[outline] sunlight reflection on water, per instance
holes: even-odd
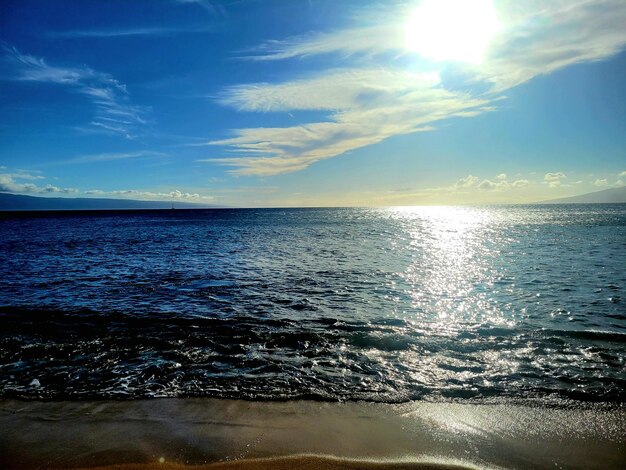
[[[402,227],[406,234],[407,244],[395,248],[410,252],[410,262],[401,276],[407,283],[416,320],[429,323],[430,328],[441,334],[455,334],[460,329],[486,321],[496,324],[514,324],[498,307],[485,287],[491,285],[498,275],[492,260],[498,256],[498,245],[503,242],[497,231],[493,229],[494,215],[488,210],[477,208],[447,207],[403,207],[389,209],[395,218],[402,222]]]

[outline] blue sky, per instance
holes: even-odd
[[[147,1],[4,1],[0,13],[0,190],[28,195],[176,200],[234,206],[381,205],[529,202],[625,185],[626,179],[626,3],[621,0],[526,0],[429,0],[394,2],[314,0],[268,1],[151,0]]]

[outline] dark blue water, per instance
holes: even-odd
[[[209,396],[261,399],[319,398],[400,401],[412,399],[557,397],[594,401],[626,402],[626,205],[541,206],[356,209],[223,210],[127,212],[16,217],[4,215],[0,222],[0,394],[5,397],[54,398]]]

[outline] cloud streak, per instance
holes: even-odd
[[[201,28],[174,28],[152,27],[136,27],[138,28],[115,29],[74,30],[50,32],[45,35],[52,38],[72,39],[93,38],[120,38],[138,36],[172,36],[182,34],[197,34],[213,32],[215,30],[207,27]]]
[[[181,4],[196,5],[200,7],[204,10],[211,15],[224,14],[224,10],[222,6],[217,2],[213,2],[209,0],[175,0],[175,2]]]
[[[160,152],[146,151],[135,151],[137,152],[115,153],[105,153],[80,156],[54,163],[55,165],[70,164],[85,164],[109,161],[134,159],[148,157],[167,157],[168,155]]]
[[[333,53],[338,53],[345,56],[360,54],[378,55],[391,51],[402,51],[403,31],[396,25],[401,23],[399,14],[397,19],[393,19],[387,24],[365,27],[347,29],[331,33],[319,33],[300,36],[281,41],[269,41],[249,51],[250,55],[244,56],[244,59],[256,61],[271,61]]]
[[[146,124],[145,116],[147,112],[146,108],[130,104],[129,95],[126,86],[107,73],[98,72],[86,66],[78,67],[64,67],[49,65],[44,59],[25,54],[13,47],[4,47],[4,61],[10,71],[9,80],[45,83],[65,86],[74,92],[84,96],[96,107],[94,117],[90,124],[93,128],[102,130],[108,133],[119,134],[130,139],[134,138],[140,127]]]

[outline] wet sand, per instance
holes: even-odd
[[[130,470],[149,468],[175,469],[198,466],[214,469],[250,469],[407,468],[622,468],[626,457],[626,409],[614,406],[554,407],[505,404],[473,404],[413,402],[399,405],[368,403],[327,403],[304,401],[276,402],[254,402],[212,399],[157,399],[130,401],[49,402],[0,400],[0,467],[5,468],[81,468],[106,467]]]

